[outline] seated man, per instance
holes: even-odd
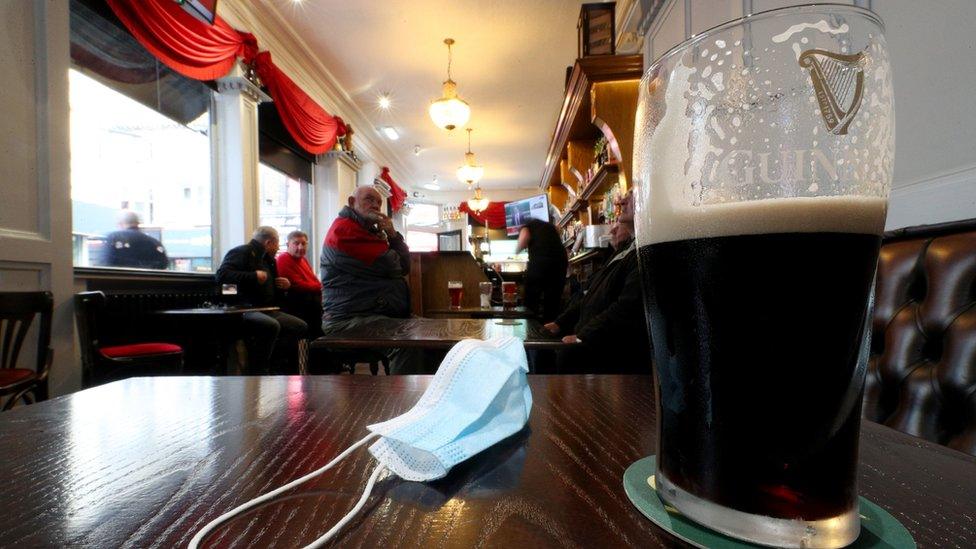
[[[324,242],[320,262],[323,290],[323,333],[329,334],[383,317],[406,318],[410,316],[409,290],[405,277],[409,274],[410,264],[409,250],[402,235],[395,230],[391,219],[380,211],[382,198],[377,190],[369,185],[357,188],[330,228]],[[414,354],[398,349],[381,351],[391,358],[391,373],[415,373],[419,366],[413,359]]]
[[[252,306],[281,306],[285,292],[290,286],[288,279],[278,276],[274,255],[278,250],[279,239],[277,231],[271,227],[263,226],[256,229],[250,242],[232,249],[226,254],[216,273],[217,282],[221,284],[235,284],[241,301]],[[249,372],[254,374],[298,372],[298,340],[307,332],[307,325],[302,319],[280,311],[263,313],[255,312],[244,314],[244,328],[248,344]],[[277,366],[272,367],[272,356],[277,347],[278,353]]]
[[[633,236],[633,217],[626,204],[620,219],[611,229],[612,244],[617,252],[600,271],[592,275],[586,292],[572,303],[555,321],[544,325],[553,334],[564,334],[563,341],[580,345],[558,353],[557,366],[560,373],[651,373],[651,354],[643,306],[642,293],[636,246]]]
[[[279,276],[286,279],[291,283],[282,308],[286,312],[305,321],[308,327],[307,338],[313,339],[321,336],[322,302],[322,285],[310,266],[306,258],[308,239],[308,235],[299,229],[288,234],[286,252],[278,255],[276,261]]]

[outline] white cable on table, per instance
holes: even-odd
[[[219,525],[239,514],[269,500],[294,487],[320,475],[331,468],[353,451],[378,435],[371,433],[345,450],[324,466],[278,488],[246,502],[213,520],[202,528],[190,541],[187,549],[197,549],[203,538]],[[362,508],[379,474],[385,470],[385,466],[377,466],[369,480],[363,495],[354,509],[343,518],[335,527],[307,547],[318,547],[334,535],[340,527],[346,524],[356,512]]]

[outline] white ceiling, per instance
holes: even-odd
[[[472,148],[486,172],[481,185],[486,189],[537,189],[549,142],[562,102],[566,69],[576,58],[576,24],[581,0],[301,0],[269,0],[269,4],[284,18],[369,118],[373,128],[353,128],[357,132],[377,132],[379,127],[392,126],[400,133],[400,140],[389,143],[394,152],[413,173],[393,174],[397,180],[419,188],[430,182],[435,174],[443,191],[466,189],[454,176],[466,150],[466,134],[461,128],[449,133],[434,126],[427,113],[429,103],[440,96],[442,82],[446,77],[447,51],[443,38],[454,38],[452,77],[458,84],[459,95],[471,105]],[[389,94],[393,106],[388,112],[377,107],[380,94]],[[422,148],[420,155],[414,155],[415,144]]]

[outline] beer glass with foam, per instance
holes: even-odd
[[[892,82],[883,24],[873,12],[851,6],[819,5],[773,10],[728,23],[702,33],[661,55],[647,70],[640,84],[635,129],[634,176],[637,238],[645,302],[654,349],[659,410],[656,485],[662,498],[693,520],[731,536],[762,544],[792,547],[842,547],[856,539],[860,529],[856,488],[859,425],[874,277],[892,176],[894,129]]]

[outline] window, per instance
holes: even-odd
[[[309,232],[310,219],[309,210],[309,196],[310,184],[290,176],[262,162],[259,166],[259,224],[273,227],[278,230],[280,239],[280,250],[284,251],[287,246],[287,236],[291,231],[298,230]]]
[[[412,203],[409,212],[405,217],[405,224],[407,228],[405,239],[410,250],[418,252],[438,250],[438,233],[440,221],[440,205]]]
[[[122,28],[105,3],[75,0],[70,3],[72,68],[69,73],[72,223],[74,265],[81,266],[134,267],[210,273],[213,269],[212,240],[210,109],[212,91],[206,84],[182,77],[157,61]]]

